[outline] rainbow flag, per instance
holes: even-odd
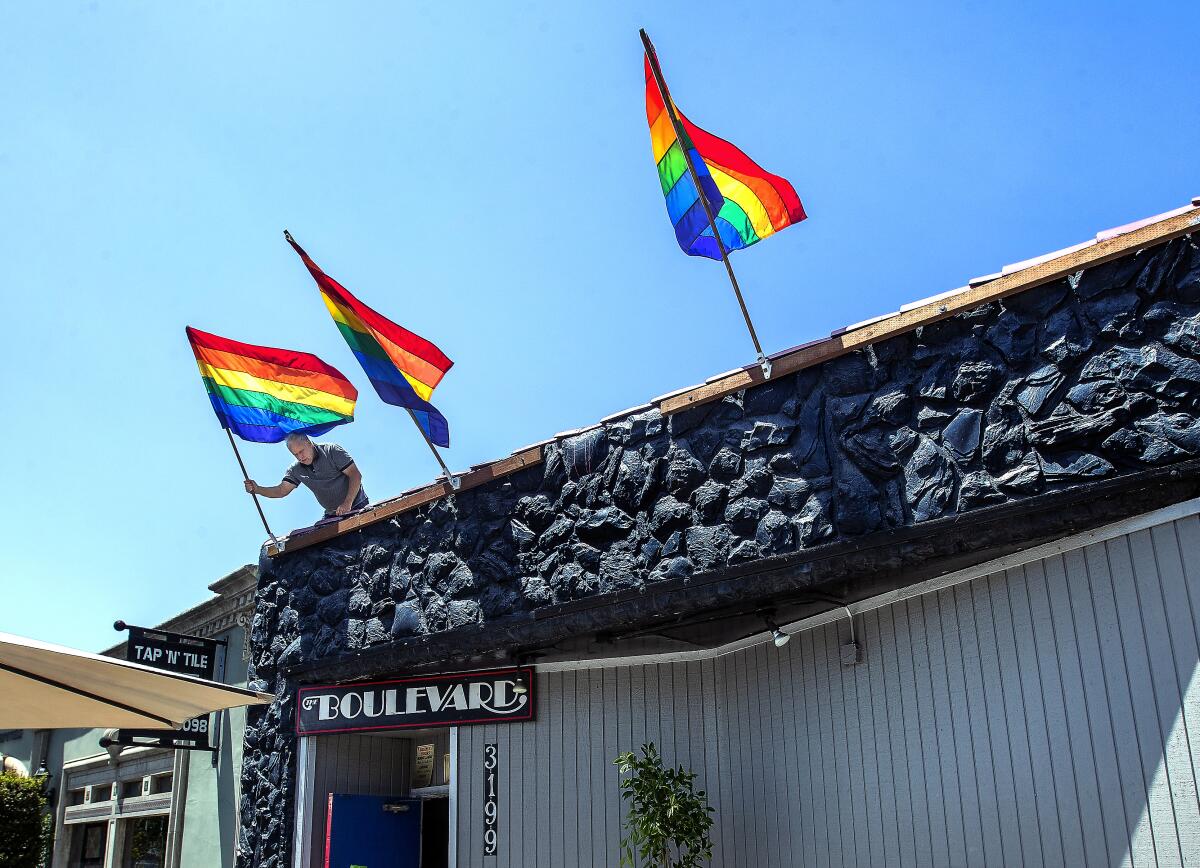
[[[669,215],[681,248],[690,255],[721,259],[720,252],[684,158],[685,149],[690,153],[702,186],[715,215],[720,237],[727,251],[745,248],[774,233],[806,218],[805,211],[792,185],[785,179],[765,171],[734,145],[694,125],[671,103],[683,129],[685,141],[679,141],[652,71],[650,57],[645,56],[646,110],[654,156]]]
[[[339,371],[311,354],[246,344],[187,327],[186,332],[212,406],[223,427],[246,441],[268,443],[279,442],[292,432],[298,431],[315,436],[353,420],[357,390]]]
[[[447,420],[429,401],[434,389],[454,363],[434,344],[387,319],[363,303],[319,268],[289,234],[284,236],[302,259],[318,285],[323,299],[339,330],[360,363],[380,398],[386,403],[408,408],[431,443],[445,448],[450,444]]]

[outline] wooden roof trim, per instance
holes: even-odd
[[[387,519],[455,493],[448,483],[443,480],[390,500],[384,501],[366,511],[336,522],[331,522],[301,533],[295,533],[284,539],[282,549],[270,542],[266,547],[267,555],[271,557],[309,547],[349,532]],[[457,492],[468,490],[543,462],[543,451],[540,445],[493,462],[488,463],[459,476],[460,484]]]
[[[1150,246],[1154,246],[1195,231],[1200,224],[1200,212],[1193,209],[1106,240],[1096,242],[952,295],[889,316],[801,348],[794,352],[773,358],[773,378],[781,377],[952,316],[958,313],[1070,275]],[[766,382],[759,366],[753,365],[730,373],[687,391],[665,398],[658,403],[659,410],[666,416]]]

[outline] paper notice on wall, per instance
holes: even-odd
[[[432,742],[418,745],[416,749],[416,760],[414,768],[412,787],[417,788],[426,787],[431,784],[435,758],[435,746]]]

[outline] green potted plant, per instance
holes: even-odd
[[[643,744],[641,758],[629,751],[613,760],[621,775],[630,774],[620,780],[621,796],[629,802],[621,843],[621,866],[636,866],[635,853],[647,864],[667,868],[697,868],[711,858],[713,846],[710,834],[713,809],[708,803],[705,791],[694,789],[696,774],[681,767],[665,769],[655,743]]]

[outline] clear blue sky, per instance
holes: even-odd
[[[9,3],[0,12],[0,248],[6,268],[1,356],[7,445],[0,525],[1,629],[96,650],[117,641],[110,622],[155,623],[207,597],[207,584],[256,557],[263,534],[224,436],[209,407],[182,331],[186,323],[248,342],[313,351],[351,377],[361,390],[357,421],[332,433],[356,458],[376,500],[433,478],[437,469],[406,415],[376,399],[281,233],[287,227],[323,267],[369,304],[440,345],[457,363],[434,397],[452,425],[451,466],[463,468],[753,360],[721,264],[684,257],[675,245],[648,150],[638,26],[653,36],[675,97],[691,118],[795,183],[811,218],[734,257],[765,346],[775,352],[1119,224],[1180,206],[1200,192],[1200,83],[1195,52],[1200,3],[752,3],[730,18],[728,4],[102,3]],[[310,523],[316,503],[303,491],[265,505],[277,530]],[[243,453],[259,481],[275,483],[290,459],[282,446],[245,445]]]

